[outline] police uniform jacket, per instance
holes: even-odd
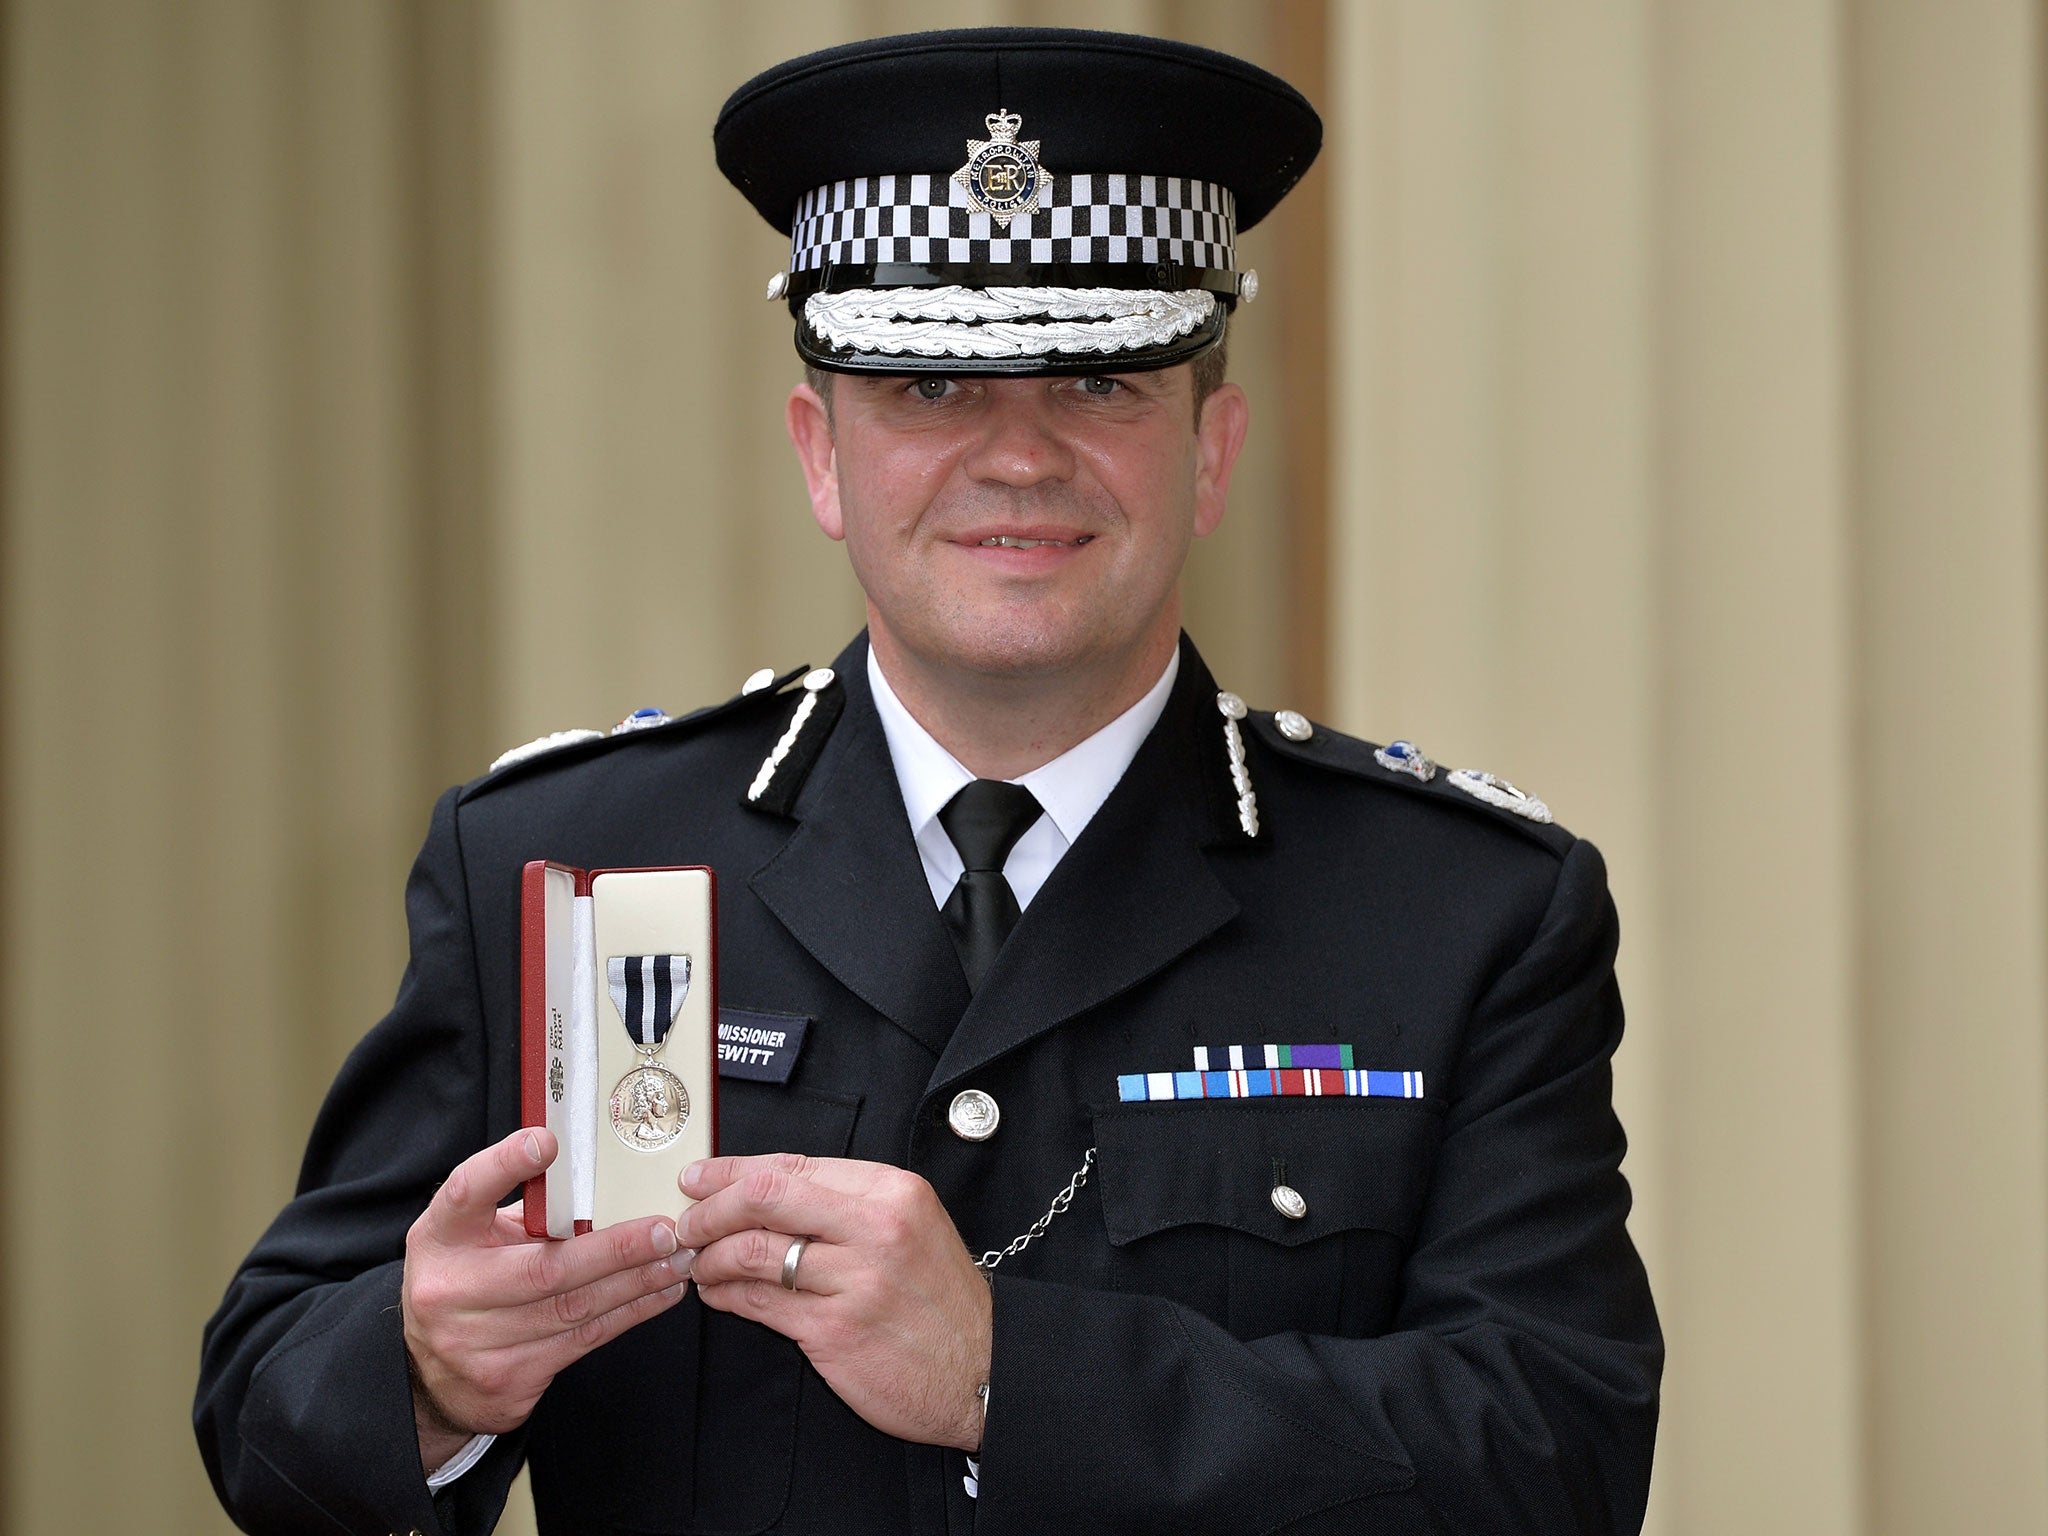
[[[1118,785],[1029,906],[980,990],[971,997],[913,843],[856,640],[812,719],[758,802],[743,796],[791,718],[798,692],[767,690],[670,725],[551,753],[443,797],[407,888],[412,957],[392,1011],[352,1053],[317,1120],[295,1197],[243,1263],[206,1335],[195,1425],[219,1496],[251,1532],[488,1530],[523,1455],[543,1532],[1620,1532],[1641,1524],[1662,1350],[1642,1270],[1624,1229],[1623,1137],[1610,1108],[1610,1058],[1621,1030],[1614,915],[1592,845],[1378,763],[1370,747],[1323,729],[1296,743],[1255,712],[1243,733],[1259,831],[1245,833],[1212,678],[1187,642],[1167,708]],[[517,963],[520,866],[538,857],[589,867],[707,863],[717,870],[720,1005],[811,1021],[788,1082],[721,1081],[720,1150],[844,1156],[900,1164],[928,1178],[977,1255],[1026,1232],[1095,1148],[1093,1173],[1067,1210],[993,1273],[993,1358],[978,1500],[967,1497],[960,1453],[886,1438],[845,1408],[785,1338],[687,1299],[560,1374],[525,1427],[431,1498],[418,1457],[397,1303],[404,1233],[454,1164],[520,1123]],[[1119,1101],[1119,1075],[1189,1068],[1197,1044],[1349,1043],[1359,1067],[1423,1073],[1425,1096]],[[951,1133],[947,1104],[968,1086],[996,1099],[1000,1128],[981,1143]],[[1289,1217],[1271,1197],[1283,1181],[1307,1206]]]

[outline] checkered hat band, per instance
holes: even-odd
[[[917,174],[859,178],[819,187],[800,200],[793,232],[791,270],[798,273],[833,265],[931,264],[1176,263],[1189,267],[1234,271],[1235,208],[1232,192],[1215,183],[1175,177],[1102,174],[1045,177],[1036,212],[1015,216],[1006,227],[969,205],[967,189],[947,175]]]

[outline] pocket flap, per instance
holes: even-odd
[[[1345,1229],[1372,1228],[1406,1238],[1414,1230],[1439,1140],[1443,1109],[1439,1101],[1328,1097],[1283,1099],[1133,1102],[1099,1107],[1094,1116],[1101,1196],[1109,1240],[1118,1247],[1156,1232],[1184,1225],[1223,1226],[1293,1247]],[[1306,1208],[1297,1218],[1282,1213],[1272,1196],[1281,1181],[1298,1193]]]

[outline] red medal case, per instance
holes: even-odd
[[[647,1214],[678,1215],[689,1202],[676,1182],[684,1166],[715,1152],[717,1136],[715,884],[712,870],[702,867],[582,870],[547,861],[532,861],[521,872],[521,975],[522,1123],[551,1129],[561,1149],[554,1163],[525,1186],[524,1221],[530,1236],[562,1238]],[[658,1054],[643,1059],[607,987],[607,963],[612,956],[688,956],[690,978]]]

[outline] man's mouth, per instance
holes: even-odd
[[[1082,535],[1070,540],[1031,538],[1002,535],[996,535],[981,540],[978,547],[1012,548],[1022,550],[1035,549],[1042,546],[1061,547],[1077,547],[1091,542],[1094,535]]]

